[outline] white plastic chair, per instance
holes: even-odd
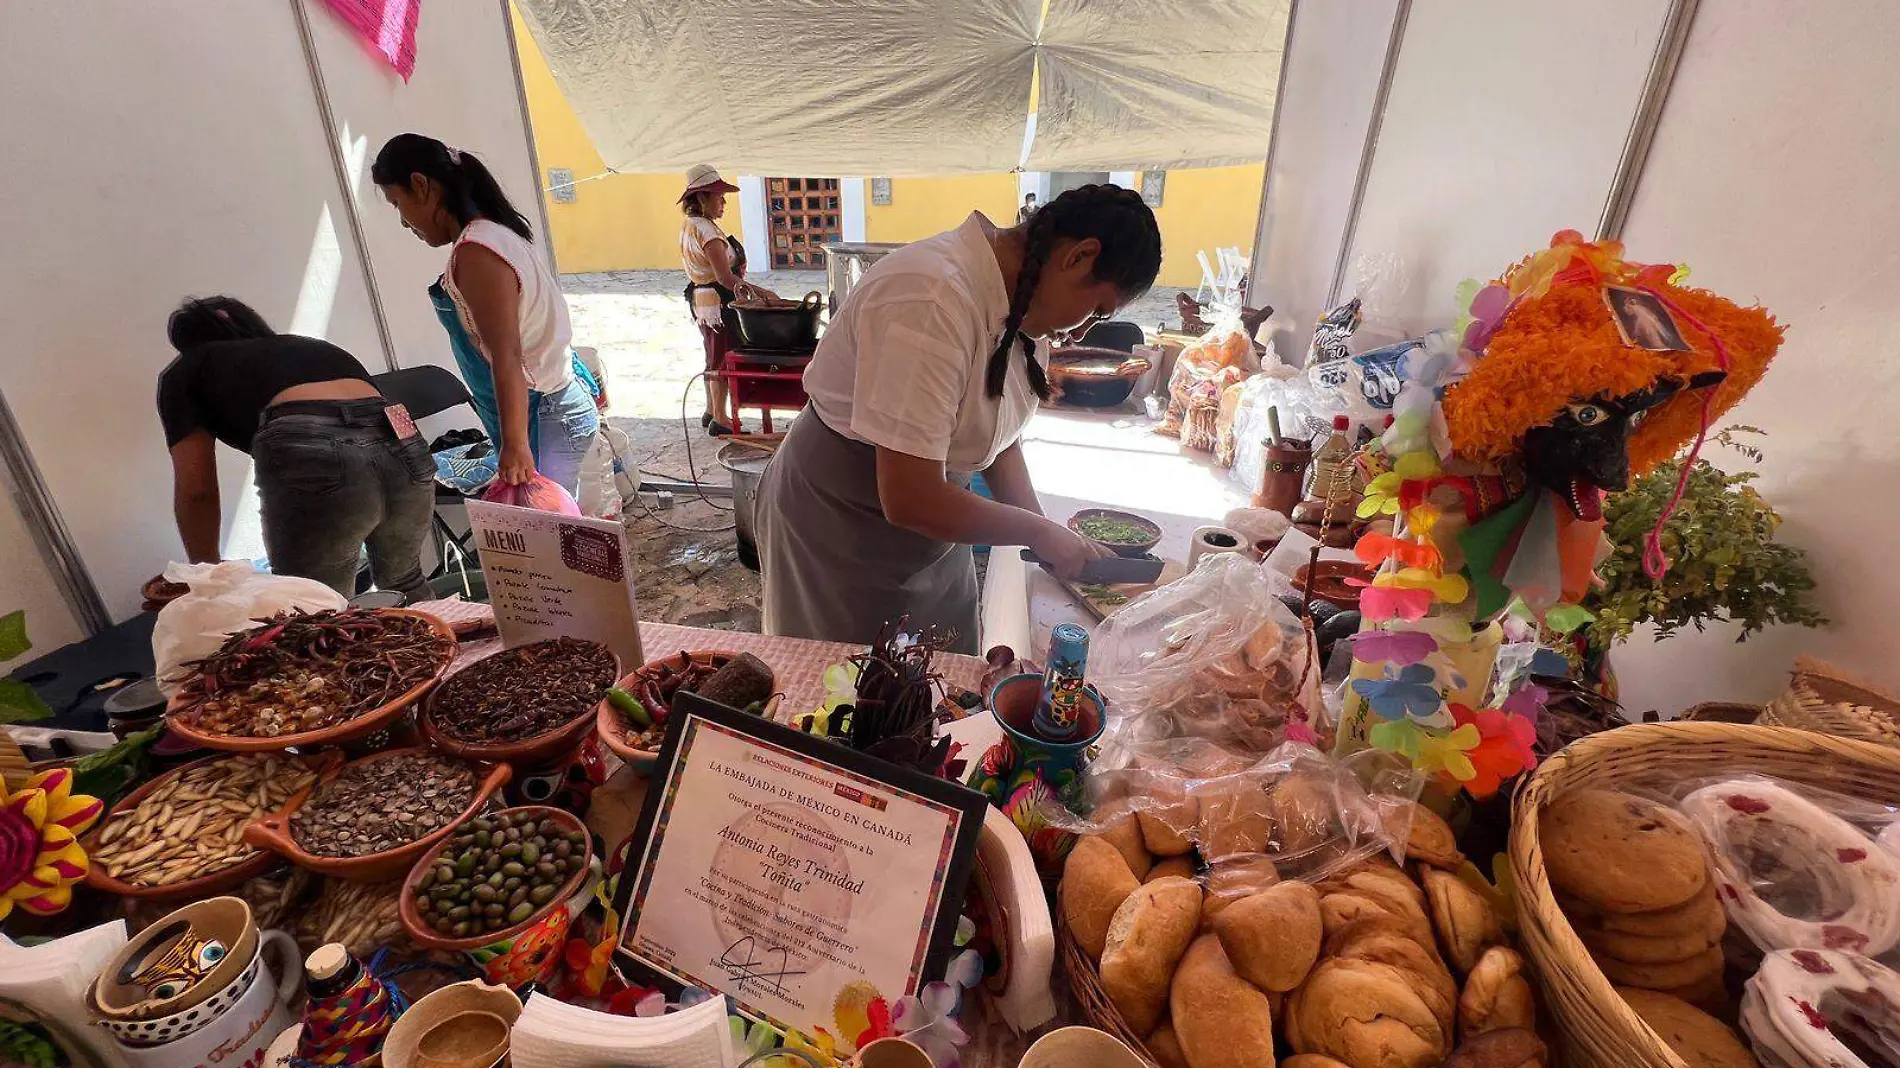
[[[1218,295],[1220,290],[1219,278],[1209,262],[1207,254],[1204,250],[1197,250],[1196,256],[1201,270],[1202,280],[1194,295],[1197,303],[1206,303],[1210,295]]]

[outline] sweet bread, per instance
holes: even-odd
[[[1389,834],[1396,840],[1403,834],[1406,859],[1420,861],[1433,867],[1454,870],[1463,864],[1464,858],[1457,845],[1455,836],[1444,820],[1422,805],[1412,803],[1385,814],[1385,821]]]
[[[1323,933],[1319,910],[1319,896],[1312,886],[1299,882],[1284,882],[1237,901],[1216,916],[1212,927],[1239,976],[1269,992],[1286,992],[1298,987],[1318,958]]]
[[[1290,996],[1287,1008],[1287,1039],[1296,1052],[1321,1053],[1351,1065],[1385,1068],[1432,1068],[1449,1052],[1451,1034],[1408,982],[1400,969],[1371,961],[1333,958],[1322,961],[1301,987]]]
[[[1459,1034],[1467,1038],[1490,1031],[1504,1029],[1536,1030],[1534,993],[1525,975],[1525,961],[1515,951],[1503,946],[1493,946],[1486,951],[1468,976],[1458,1002]]]
[[[1154,861],[1147,851],[1136,817],[1131,813],[1115,820],[1103,827],[1098,836],[1119,851],[1137,880],[1146,881]]]
[[[1272,999],[1236,974],[1215,935],[1202,935],[1190,945],[1172,979],[1169,998],[1172,1027],[1190,1068],[1256,1068],[1274,1063],[1274,1004]]]
[[[1098,837],[1081,837],[1066,858],[1062,880],[1058,889],[1059,904],[1072,937],[1091,960],[1099,960],[1105,946],[1110,923],[1121,903],[1140,886],[1117,849]]]
[[[1135,1031],[1144,1034],[1154,1029],[1166,1008],[1172,975],[1199,927],[1202,893],[1199,884],[1184,878],[1166,878],[1139,887],[1126,898],[1117,909],[1110,924],[1100,962],[1100,982],[1103,990]]]
[[[1900,943],[1900,858],[1880,847],[1847,820],[1781,786],[1754,778],[1706,786],[1683,799],[1683,810],[1707,842],[1714,859],[1720,896],[1731,920],[1762,949],[1838,949],[1878,956]],[[1773,905],[1760,895],[1750,872],[1761,869],[1765,858],[1771,858],[1781,892]],[[1785,913],[1789,888],[1798,888],[1804,898],[1796,915]]]
[[[1465,1038],[1439,1068],[1544,1068],[1549,1062],[1548,1050],[1541,1039],[1533,1032],[1523,1029],[1503,1029]]]
[[[1324,955],[1329,958],[1360,960],[1387,965],[1398,970],[1409,986],[1431,1010],[1449,1034],[1455,1022],[1459,988],[1452,976],[1435,954],[1408,935],[1402,926],[1389,921],[1373,919],[1350,924],[1327,939]]]
[[[1486,947],[1504,942],[1502,926],[1489,901],[1456,876],[1444,871],[1428,868],[1420,872],[1432,919],[1443,953],[1459,974],[1470,973]]]
[[[1614,984],[1658,990],[1672,990],[1696,985],[1721,974],[1724,966],[1724,954],[1718,945],[1685,961],[1654,964],[1636,964],[1597,954],[1592,957],[1603,972]]]

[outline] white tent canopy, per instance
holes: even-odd
[[[1037,66],[1042,65],[1041,110],[1026,166],[1035,170],[1141,169],[1253,162],[1265,159],[1290,0],[1200,0],[1172,5],[1123,0],[1049,0],[1045,16],[1039,0],[578,0],[521,0],[521,9],[565,94],[609,167],[622,172],[670,173],[709,161],[730,173],[932,175],[1011,171],[1024,165],[1024,136]]]

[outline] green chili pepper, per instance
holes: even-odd
[[[643,729],[652,726],[652,718],[643,704],[629,692],[616,687],[607,690],[607,699],[613,706],[624,714],[637,726]]]

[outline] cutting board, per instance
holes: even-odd
[[[1155,583],[1143,584],[1089,585],[1063,580],[1056,580],[1083,608],[1098,620],[1104,620],[1125,604],[1161,585],[1169,584],[1187,573],[1185,563],[1173,560],[1166,560],[1160,577]]]

